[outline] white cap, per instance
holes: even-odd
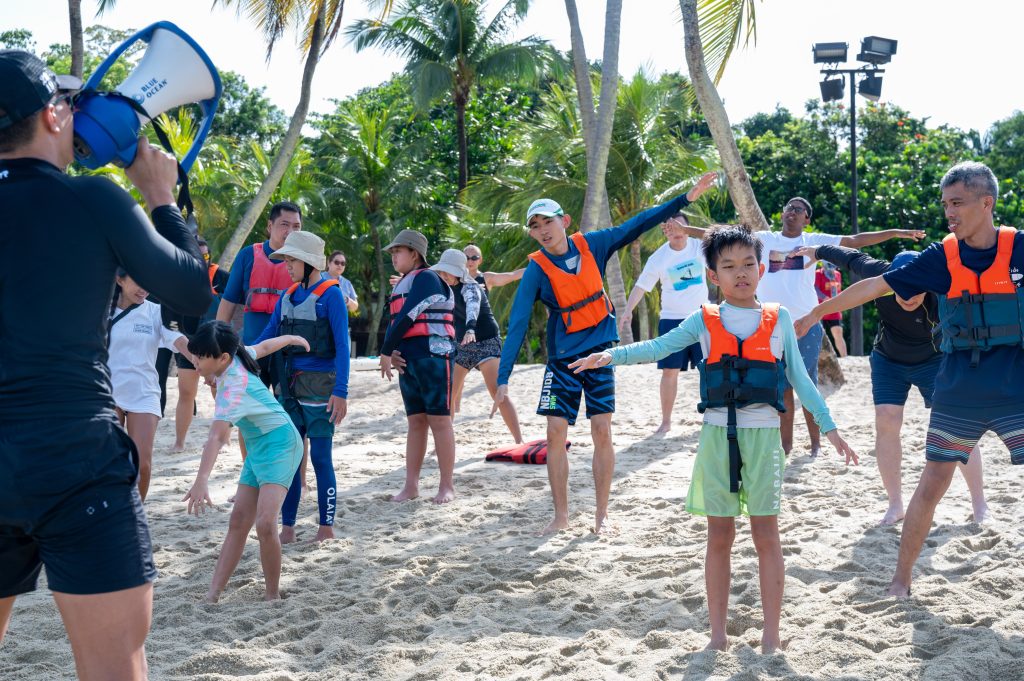
[[[541,215],[547,217],[563,216],[564,212],[560,205],[553,200],[544,198],[534,201],[530,206],[527,212],[526,223],[528,224],[530,219],[535,215]]]

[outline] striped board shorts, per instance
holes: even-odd
[[[941,406],[936,405],[932,410],[926,442],[926,459],[930,461],[967,463],[971,451],[985,433],[991,431],[1000,439],[1010,452],[1011,463],[1015,465],[1024,464],[1024,404],[1014,404],[995,407],[974,408]]]

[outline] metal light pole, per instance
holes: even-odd
[[[859,234],[856,114],[857,74],[864,75],[860,89],[862,95],[875,101],[880,97],[881,81],[878,75],[885,72],[877,66],[888,62],[896,51],[897,41],[871,36],[862,41],[861,52],[856,59],[869,64],[855,69],[840,69],[837,64],[846,61],[848,45],[844,43],[820,43],[813,46],[814,62],[830,65],[820,71],[827,76],[821,85],[823,100],[827,102],[842,98],[842,80],[829,80],[829,76],[842,74],[848,76],[850,99],[851,196],[850,201],[851,235]],[[858,306],[850,311],[851,338],[849,354],[860,357],[864,354],[863,331],[863,310]],[[860,278],[850,272],[851,282],[855,282]]]

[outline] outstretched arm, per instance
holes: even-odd
[[[835,297],[819,304],[809,313],[794,323],[797,337],[801,337],[826,314],[841,312],[866,303],[892,291],[892,289],[881,275],[857,282]]]
[[[900,238],[905,239],[910,239],[917,241],[925,237],[925,232],[921,230],[890,229],[892,230],[885,230],[866,232],[862,232],[855,235],[841,237],[839,245],[852,248],[862,248],[866,246],[874,245],[892,239]]]
[[[302,346],[308,353],[309,349],[308,343],[304,338],[294,335],[283,335],[265,340],[251,347],[254,351],[257,359],[272,354],[285,347],[291,345]]]
[[[484,272],[483,275],[485,281],[485,285],[489,288],[493,288],[500,287],[521,279],[525,271],[525,267],[509,272]]]
[[[632,318],[632,313],[635,308],[643,297],[646,292],[638,286],[634,286],[626,303],[625,310],[619,314],[619,322],[621,329],[630,325]]]
[[[209,496],[208,481],[220,451],[223,446],[227,445],[230,437],[231,424],[227,421],[215,420],[211,426],[209,436],[203,451],[200,465],[195,482],[181,501],[188,501],[187,512],[198,515],[203,512],[205,506],[213,506],[212,500]]]

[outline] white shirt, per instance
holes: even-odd
[[[682,250],[673,250],[667,241],[650,256],[636,282],[636,286],[647,292],[651,291],[657,282],[661,282],[661,305],[660,318],[665,319],[684,319],[701,305],[708,302],[708,289],[705,279],[706,264],[699,240],[690,238]]]
[[[765,266],[765,273],[758,286],[757,296],[760,301],[779,303],[788,309],[793,319],[799,319],[811,311],[818,303],[814,285],[815,269],[804,257],[789,257],[789,253],[797,248],[807,246],[838,245],[842,237],[838,235],[806,232],[797,237],[785,237],[779,232],[759,231],[754,234],[763,243],[762,262]]]
[[[160,306],[147,300],[117,321],[111,329],[110,336],[108,365],[111,375],[113,394],[116,405],[125,412],[161,414],[159,401],[160,395],[159,380],[155,365],[158,351],[161,347],[174,350],[173,342],[185,336],[162,326]],[[124,310],[116,308],[110,318],[117,316]]]

